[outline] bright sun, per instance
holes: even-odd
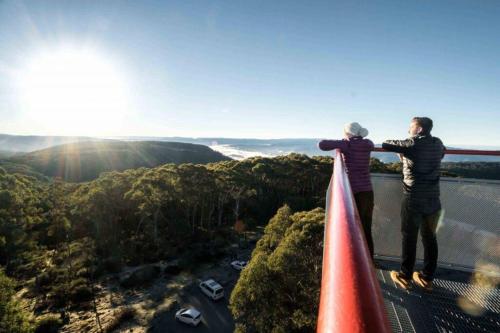
[[[92,135],[104,135],[115,132],[120,126],[128,109],[127,94],[127,87],[123,76],[112,63],[94,51],[74,49],[61,49],[40,54],[27,64],[19,73],[17,82],[19,90],[20,102],[30,121],[36,121],[39,127],[49,132],[67,135],[87,134]]]

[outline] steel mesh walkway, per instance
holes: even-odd
[[[500,332],[500,291],[497,278],[493,285],[483,286],[471,283],[472,275],[464,272],[439,268],[434,284],[434,289],[431,293],[427,293],[416,287],[408,292],[396,287],[389,275],[390,270],[395,270],[399,267],[397,263],[384,261],[380,263],[380,268],[377,272],[377,276],[380,282],[386,309],[393,332],[426,332],[437,332],[441,333],[458,332]]]

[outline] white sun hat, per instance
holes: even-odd
[[[350,137],[357,136],[366,137],[369,133],[367,129],[362,127],[359,123],[355,122],[351,122],[344,125],[344,132]]]

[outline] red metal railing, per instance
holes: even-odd
[[[327,194],[326,218],[324,242],[323,265],[318,323],[317,333],[344,332],[390,332],[390,327],[387,319],[382,296],[363,233],[344,163],[340,150],[336,148],[335,155],[334,171]],[[446,149],[445,154],[500,156],[500,150],[472,150]],[[381,148],[374,148],[378,152],[388,152]]]
[[[446,149],[444,154],[463,155],[473,155],[492,156],[500,156],[500,150],[480,150],[450,149]],[[380,152],[388,152],[388,151],[382,148],[376,147],[373,151]]]
[[[327,215],[325,227],[323,265],[317,333],[344,332],[352,333],[361,332],[390,332],[390,327],[386,315],[383,299],[360,222],[344,163],[339,148],[335,153],[334,172],[327,195]]]

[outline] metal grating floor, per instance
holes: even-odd
[[[396,270],[400,267],[397,263],[386,261],[378,261],[379,267],[377,274],[381,287],[387,312],[393,332],[416,333],[428,333],[432,332],[441,333],[462,332],[466,333],[479,332],[500,332],[500,289],[483,287],[471,284],[471,274],[452,270],[439,268],[434,283],[434,288],[432,292],[428,293],[415,286],[411,291],[406,291],[397,287],[390,278],[389,274],[391,270]]]

